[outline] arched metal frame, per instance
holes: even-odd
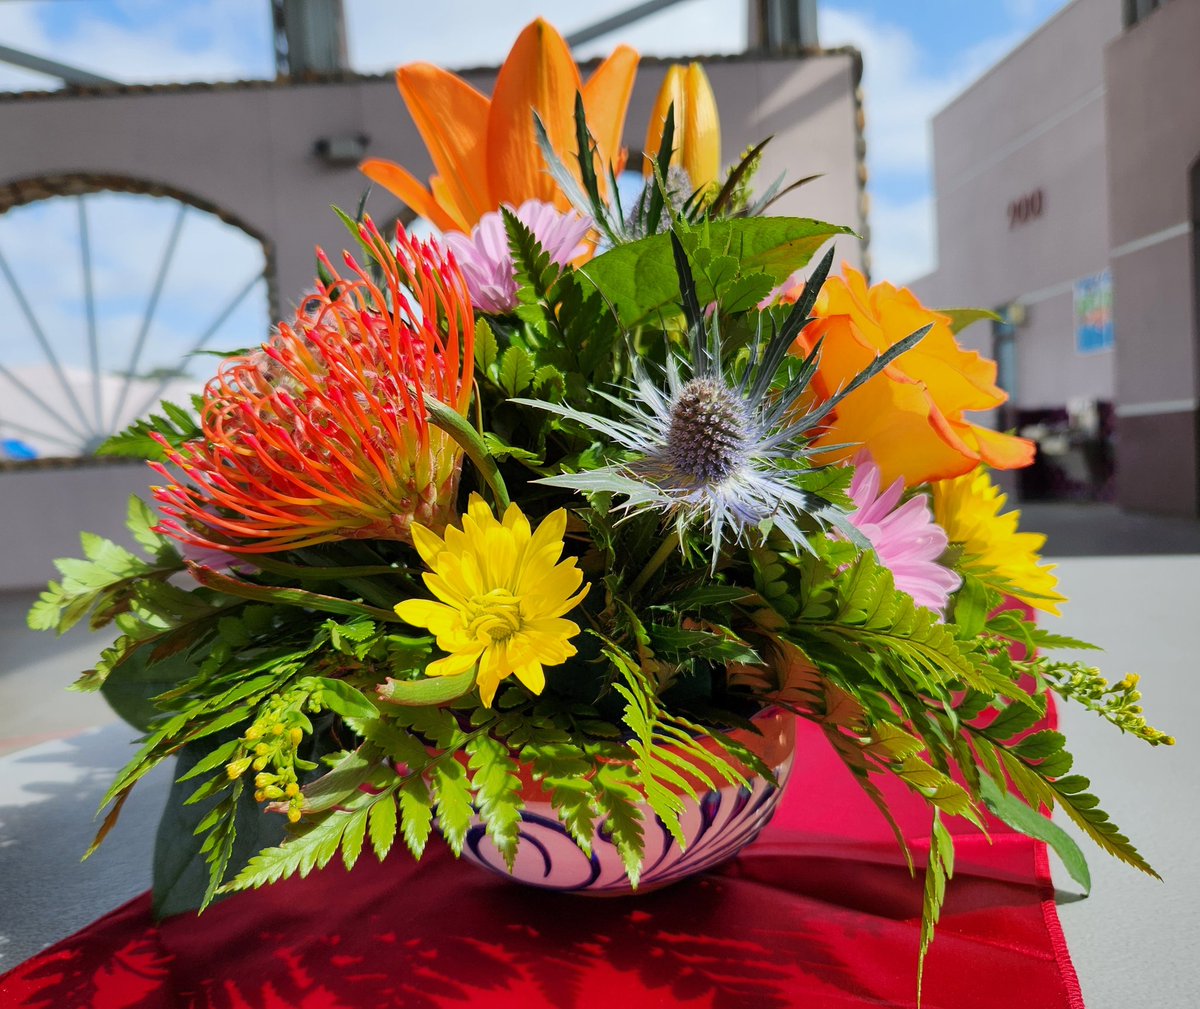
[[[76,197],[89,366],[92,380],[91,410],[87,410],[67,378],[62,363],[2,249],[0,253],[0,283],[7,286],[66,399],[71,417],[57,408],[0,361],[0,374],[50,417],[80,438],[78,442],[5,418],[4,425],[17,432],[36,436],[75,451],[92,448],[112,431],[129,401],[135,373],[145,348],[188,211],[192,208],[214,217],[254,239],[263,251],[263,270],[249,278],[214,316],[188,350],[189,354],[202,349],[259,283],[265,281],[270,319],[278,318],[278,298],[273,244],[267,237],[245,221],[204,199],[174,187],[147,180],[102,173],[71,173],[29,177],[0,184],[0,216],[10,210],[58,197]],[[92,278],[92,246],[85,196],[104,193],[117,193],[168,198],[178,205],[137,331],[126,371],[126,379],[107,418],[104,414],[100,386],[99,338]],[[134,412],[140,416],[153,409],[172,379],[168,376],[160,379],[150,394],[145,394]],[[22,467],[23,462],[6,462],[3,468]]]

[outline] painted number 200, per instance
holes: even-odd
[[[1009,227],[1011,229],[1040,217],[1043,210],[1043,192],[1040,188],[1009,202],[1008,211]]]

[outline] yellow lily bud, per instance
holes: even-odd
[[[656,157],[661,143],[668,110],[674,106],[674,150],[672,164],[687,170],[693,190],[706,187],[716,181],[720,168],[720,136],[719,117],[715,97],[702,65],[694,62],[688,66],[673,65],[669,68],[652,110],[644,151],[648,157]],[[644,164],[644,175],[649,178],[653,172],[648,159]]]

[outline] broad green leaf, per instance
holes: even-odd
[[[1083,889],[1085,894],[1090,892],[1091,878],[1085,857],[1077,844],[1068,834],[1046,817],[1036,812],[1028,805],[1008,792],[1001,789],[988,774],[980,775],[981,794],[984,804],[991,813],[1014,829],[1027,836],[1046,843],[1055,851],[1070,875]]]
[[[765,286],[734,287],[738,277],[766,274],[775,285],[806,264],[827,240],[836,235],[853,235],[852,229],[809,219],[793,218],[749,218],[711,222],[681,233],[680,238],[690,257],[699,249],[711,249],[714,257],[735,256],[740,266],[734,275],[721,271],[717,290],[701,270],[695,276],[698,300],[702,305],[717,300],[723,286],[733,292],[740,305]],[[614,305],[623,324],[630,328],[678,313],[680,290],[669,233],[662,233],[608,250],[578,272]]]
[[[319,690],[314,690],[314,697],[335,713],[346,718],[366,719],[375,717],[379,714],[374,704],[359,691],[342,680],[325,677],[305,678],[304,683],[312,682],[315,687],[319,686]]]
[[[152,647],[144,646],[132,652],[126,660],[111,671],[100,687],[100,692],[119,717],[141,731],[148,731],[152,722],[163,715],[163,710],[153,703],[153,698],[169,690],[196,673],[196,663],[187,652],[182,652],[155,662],[150,661]]]

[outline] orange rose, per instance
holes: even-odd
[[[851,447],[831,449],[829,460],[849,458],[859,446],[866,447],[880,468],[883,487],[901,476],[909,486],[968,473],[981,462],[998,469],[1016,469],[1032,463],[1035,449],[1031,441],[999,433],[965,420],[966,412],[992,410],[1007,400],[1007,394],[995,385],[997,364],[959,346],[950,327],[950,318],[924,308],[911,292],[882,282],[869,288],[862,274],[843,264],[845,278],[829,277],[818,298],[813,314],[815,319],[797,342],[807,354],[823,336],[822,354],[814,386],[818,396],[827,396],[846,385],[881,352],[930,323],[934,326],[920,343],[840,403],[833,418],[814,444]]]

